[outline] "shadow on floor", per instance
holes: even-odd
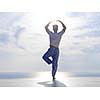
[[[37,83],[41,85],[42,85],[46,87],[68,87],[66,85],[57,80],[52,80],[52,81],[40,82]]]

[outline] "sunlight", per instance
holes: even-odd
[[[46,33],[45,33],[45,28],[44,27],[45,27],[45,25],[50,21],[53,21],[52,24],[50,24],[49,29],[52,30],[52,25],[56,23],[58,25],[59,28],[58,28],[58,31],[61,31],[62,30],[62,26],[61,23],[55,21],[55,20],[61,20],[66,26],[68,30],[66,30],[66,33],[69,33],[67,32],[68,31],[70,30],[70,25],[72,27],[71,23],[73,23],[74,21],[72,18],[69,17],[70,17],[65,15],[66,14],[66,12],[63,13],[62,12],[59,12],[59,14],[56,14],[54,10],[53,12],[51,11],[51,13],[49,13],[44,15],[38,12],[39,13],[29,12],[24,15],[24,17],[22,17],[22,19],[21,19],[21,26],[23,26],[26,27],[26,29],[25,32],[22,33],[20,36],[20,44],[25,47],[25,49],[27,49],[29,52],[35,52],[35,50],[34,50],[34,46],[36,47],[40,46],[40,43],[38,43],[38,41],[41,41],[41,43],[43,43],[43,44],[46,43],[46,41],[48,42],[47,38],[48,39]],[[64,38],[63,39],[65,39],[63,45],[65,45],[66,46],[66,42],[65,43],[66,39],[69,40],[67,39],[68,38],[68,34],[64,36]],[[41,37],[39,38],[39,36],[43,35],[43,38],[46,38],[42,40],[42,38]],[[42,12],[42,8],[40,12]],[[67,44],[67,47],[69,44]],[[53,14],[51,14],[52,12]],[[50,14],[52,15],[50,16]],[[51,9],[52,10],[52,9]],[[60,11],[60,10],[59,10]],[[45,11],[44,11],[45,12]],[[75,25],[75,24],[74,24]],[[33,41],[34,40],[34,41]],[[35,45],[34,44],[35,44]],[[33,45],[34,45],[34,46]],[[45,45],[46,46],[46,45]]]

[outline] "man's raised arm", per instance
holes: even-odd
[[[49,22],[45,27],[47,33],[49,34],[51,32],[48,28],[51,22]]]
[[[62,21],[58,20],[56,21],[58,21],[62,24],[63,28],[62,31],[65,32],[66,28],[66,27],[63,23]]]

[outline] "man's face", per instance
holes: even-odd
[[[56,32],[58,31],[58,25],[53,25],[53,29],[55,33]]]

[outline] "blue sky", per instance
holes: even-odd
[[[78,72],[96,72],[94,73],[100,72],[100,60],[99,62],[100,56],[100,29],[99,27],[100,23],[99,21],[100,17],[100,13],[92,12],[66,12],[55,15],[51,17],[38,14],[39,13],[30,12],[24,13],[26,12],[8,12],[10,13],[5,12],[1,12],[0,15],[0,66],[0,71],[26,71],[24,72],[30,71],[28,72],[37,71],[46,71],[51,69],[41,58],[43,54],[47,51],[49,42],[48,34],[45,31],[44,27],[48,22],[54,18],[58,18],[63,21],[66,26],[67,26],[67,30],[63,36],[60,46],[59,69],[59,71]]]

